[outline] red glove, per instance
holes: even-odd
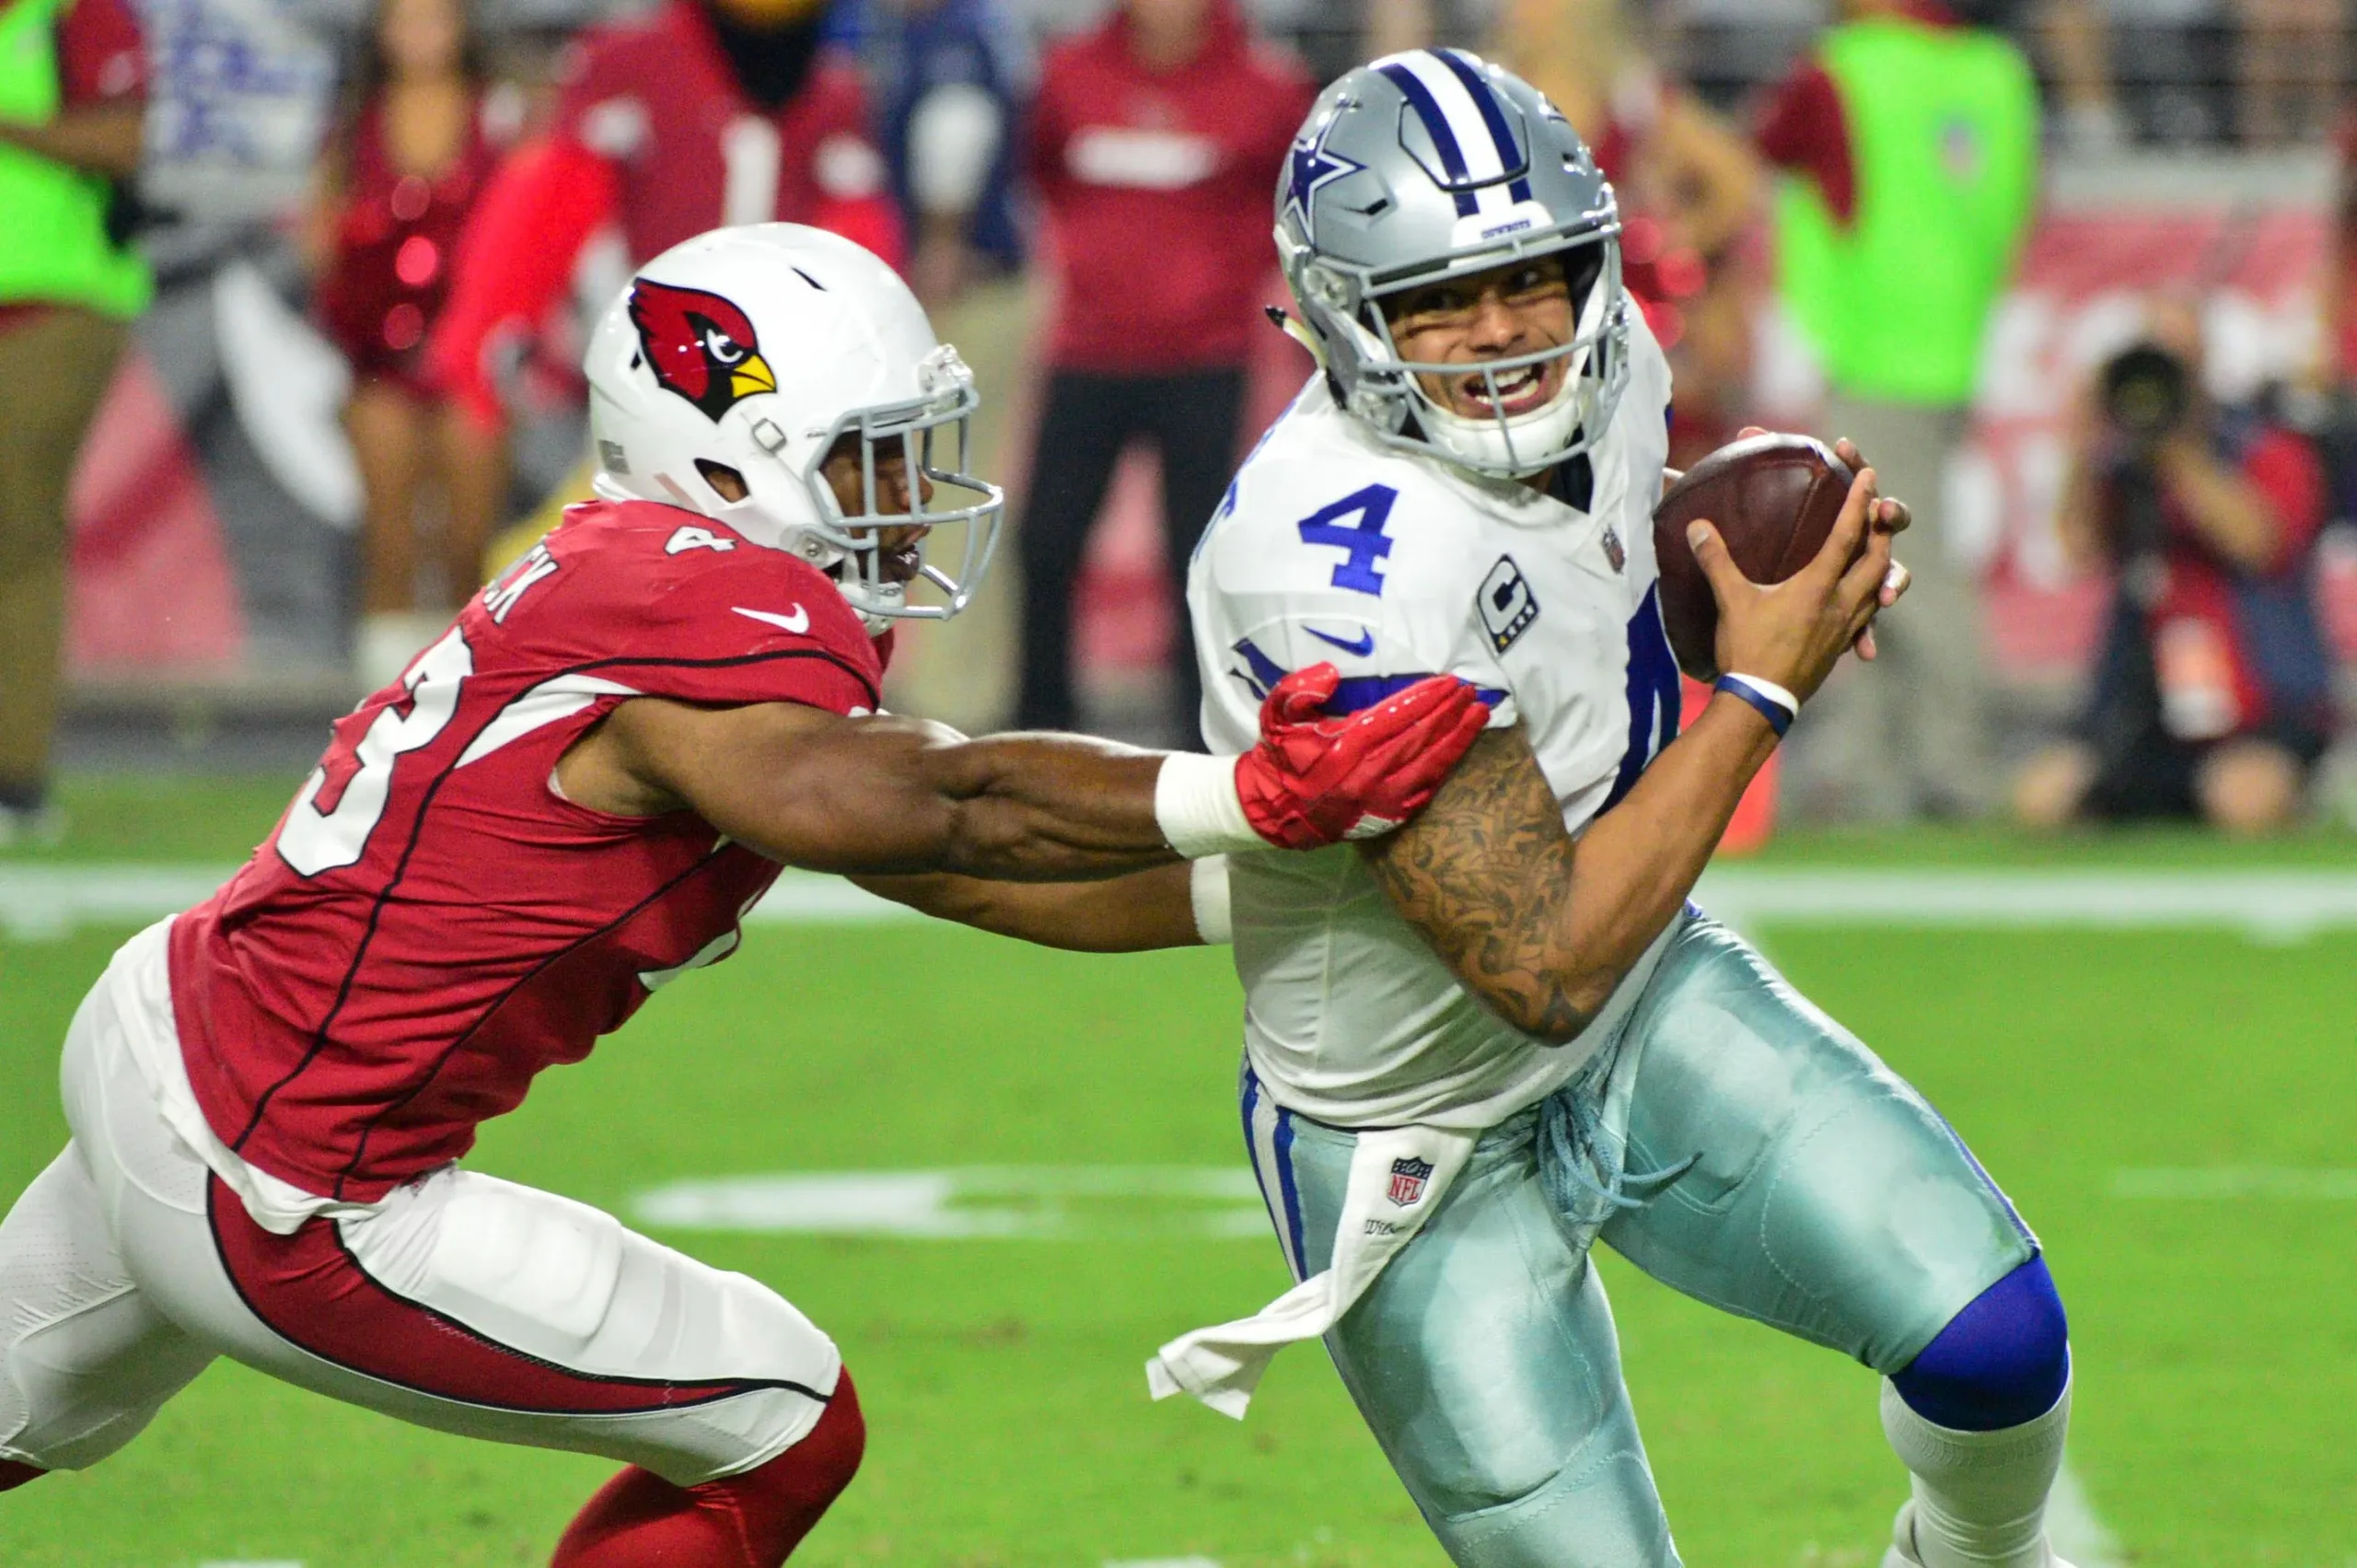
[[[1488,722],[1489,711],[1469,684],[1449,676],[1433,676],[1360,713],[1329,717],[1321,711],[1340,684],[1339,671],[1329,662],[1295,671],[1275,683],[1260,709],[1260,742],[1237,761],[1234,784],[1247,819],[1260,836],[1280,848],[1306,849],[1379,835],[1403,824],[1423,807]]]

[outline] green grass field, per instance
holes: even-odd
[[[2347,1172],[2357,1165],[2357,931],[2267,946],[2206,931],[1923,931],[1861,925],[1757,932],[1793,978],[1928,1092],[2043,1233],[2072,1314],[2080,1368],[2072,1467],[2125,1561],[2153,1568],[2357,1566],[2355,1179],[2255,1179],[2242,1196],[2138,1197],[2119,1171]],[[859,1380],[872,1436],[864,1473],[796,1560],[820,1565],[1062,1568],[1199,1556],[1222,1564],[1440,1568],[1441,1559],[1314,1346],[1285,1352],[1245,1424],[1144,1396],[1142,1360],[1172,1332],[1256,1307],[1286,1283],[1270,1237],[1210,1237],[1109,1204],[1087,1238],[928,1240],[660,1231],[670,1241],[772,1283],[837,1336]],[[1238,993],[1223,952],[1085,959],[932,925],[802,927],[758,925],[736,958],[666,991],[586,1065],[546,1076],[521,1112],[486,1130],[475,1164],[629,1214],[635,1194],[679,1179],[781,1172],[1165,1166],[1242,1168],[1233,1100]],[[0,1497],[0,1564],[9,1568],[174,1568],[236,1561],[358,1568],[534,1564],[609,1465],[419,1433],[219,1365],[113,1461]],[[1683,1551],[1697,1568],[1874,1564],[1904,1480],[1878,1436],[1873,1377],[1849,1364],[1682,1300],[1606,1257],[1633,1389]],[[0,1202],[16,1192],[61,1145],[54,1052],[70,1012],[125,929],[0,943]],[[2245,853],[2168,833],[2042,845],[1951,833],[1787,842],[1768,864],[2357,868],[2349,841],[2317,837]],[[74,840],[41,860],[231,861],[267,829],[287,789],[277,782],[80,786]]]

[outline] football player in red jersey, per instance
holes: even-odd
[[[873,876],[892,895],[986,927],[1079,948],[1153,947],[1198,941],[1225,920],[1220,851],[1321,845],[1392,827],[1420,807],[1484,720],[1469,688],[1436,680],[1347,719],[1315,714],[1333,671],[1273,694],[1259,747],[1240,758],[1156,754],[1071,736],[963,737],[876,711],[886,632],[899,619],[954,613],[978,581],[1001,510],[996,489],[958,470],[971,379],[883,261],[822,231],[775,224],[702,236],[651,262],[603,319],[588,354],[599,493],[466,609],[401,679],[338,723],[329,751],[252,860],[212,899],[126,943],[70,1026],[62,1073],[72,1142],[0,1223],[0,1490],[110,1455],[217,1354],[341,1400],[459,1434],[607,1455],[629,1466],[584,1509],[556,1550],[557,1568],[766,1568],[782,1561],[853,1473],[865,1437],[857,1401],[833,1342],[775,1293],[642,1238],[599,1211],[466,1169],[477,1125],[518,1105],[539,1070],[582,1058],[661,985],[732,950],[740,917],[786,864]],[[924,560],[932,529],[967,533],[957,576]]]
[[[482,194],[463,241],[451,291],[428,345],[428,364],[436,379],[483,425],[502,421],[492,372],[505,341],[536,326],[566,287],[585,241],[609,220],[617,224],[633,266],[714,226],[781,220],[819,226],[854,240],[898,265],[903,239],[884,160],[868,138],[864,90],[854,62],[820,41],[826,6],[818,0],[667,0],[650,12],[588,30],[568,54],[553,133],[517,150]]]

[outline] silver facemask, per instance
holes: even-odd
[[[965,609],[981,585],[995,552],[1005,501],[1002,488],[968,471],[971,416],[980,403],[971,373],[952,347],[943,344],[918,367],[922,396],[903,402],[865,406],[845,412],[816,445],[799,478],[819,513],[807,531],[839,553],[826,567],[835,575],[846,598],[864,617],[888,619],[947,619]],[[821,470],[829,455],[846,436],[856,437],[861,461],[863,506],[847,515]],[[906,527],[925,528],[914,583],[891,581],[879,543],[884,530]],[[900,455],[907,476],[907,511],[885,511],[877,474],[879,453]],[[935,563],[944,528],[959,528],[960,563],[953,575]],[[913,598],[911,590],[925,587],[932,593]]]

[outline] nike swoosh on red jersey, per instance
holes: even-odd
[[[775,625],[790,633],[803,634],[807,633],[809,625],[808,614],[803,606],[796,604],[790,613],[780,613],[732,606],[736,613]]]

